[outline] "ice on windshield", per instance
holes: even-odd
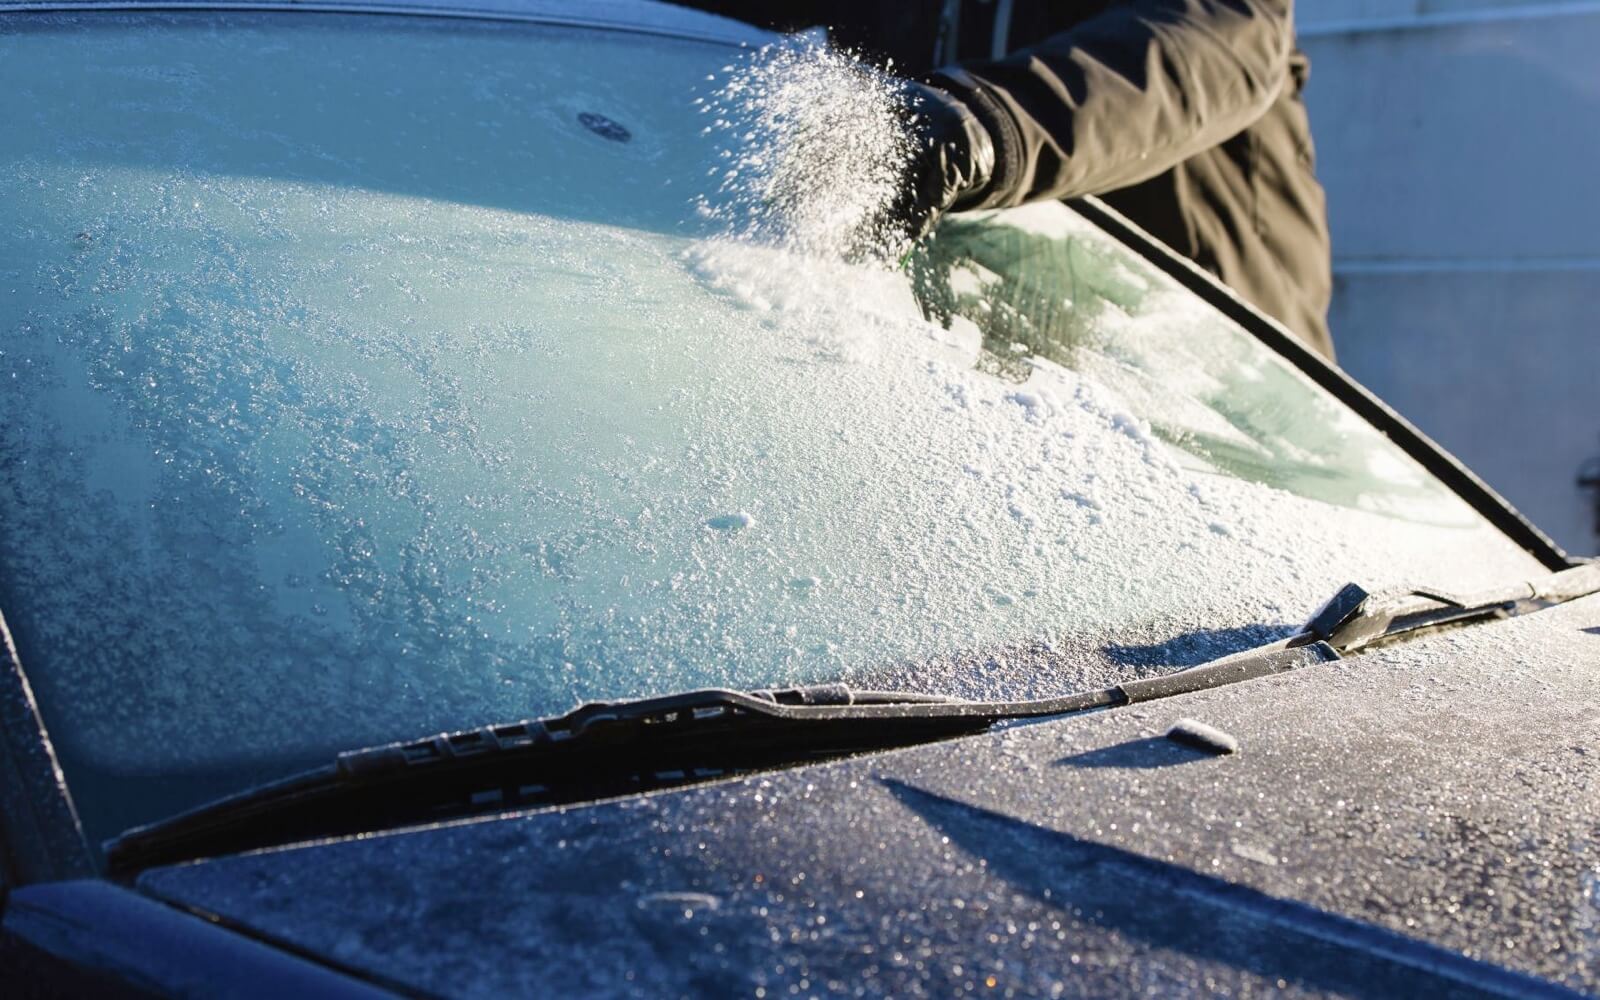
[[[101,17],[91,32],[70,20],[0,36],[0,81],[7,117],[0,172],[0,599],[84,808],[119,781],[161,776],[188,801],[353,745],[566,710],[577,702],[715,685],[744,688],[836,680],[1006,698],[1060,692],[1200,660],[1283,634],[1343,583],[1432,582],[1465,591],[1541,571],[1380,438],[1274,358],[1058,204],[959,224],[904,273],[719,237],[693,206],[719,167],[697,108],[731,54],[708,46],[615,34],[310,15]],[[984,241],[1020,241],[1078,262],[1079,285],[1044,288],[1027,253],[996,254]],[[106,821],[116,827],[161,810],[134,802]]]

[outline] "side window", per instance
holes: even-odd
[[[1377,431],[1259,342],[1118,242],[1059,203],[1047,203],[999,212],[949,217],[932,240],[909,262],[916,297],[925,315],[948,328],[969,323],[981,333],[984,349],[978,365],[1001,378],[1022,382],[1038,365],[1060,365],[1111,387],[1180,463],[1194,470],[1254,482],[1319,501],[1425,523],[1468,526],[1474,521],[1457,499]]]

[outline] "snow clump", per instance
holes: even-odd
[[[777,244],[807,255],[823,257],[888,257],[898,242],[898,235],[887,223],[887,214],[915,146],[902,112],[901,83],[850,54],[798,37],[758,49],[740,62],[723,68],[726,76],[711,96],[700,100],[700,110],[712,119],[703,132],[716,140],[719,165],[711,169],[717,193],[698,199],[701,214],[722,225],[728,236]]]

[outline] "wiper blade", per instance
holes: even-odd
[[[1343,587],[1302,629],[1303,641],[1325,641],[1342,655],[1444,627],[1515,616],[1536,611],[1600,591],[1600,563],[1586,563],[1531,581],[1467,595],[1458,595],[1435,589],[1416,589],[1372,595],[1354,583]]]
[[[492,726],[343,753],[332,764],[223,799],[150,825],[129,830],[105,845],[107,864],[114,876],[157,865],[321,838],[390,829],[485,812],[589,801],[979,732],[999,722],[1048,717],[1128,705],[1267,676],[1434,629],[1534,611],[1600,591],[1600,563],[1591,563],[1486,593],[1460,596],[1429,589],[1377,595],[1348,584],[1298,631],[1284,640],[1172,673],[1056,698],[1008,702],[972,702],[911,693],[857,691],[841,684],[750,692],[713,689],[614,703],[588,703],[562,716]]]
[[[563,716],[499,725],[343,753],[332,764],[247,791],[123,834],[103,845],[110,874],[122,875],[153,866],[321,838],[390,829],[478,813],[587,801],[979,732],[1001,721],[1041,718],[1137,703],[1244,681],[1338,657],[1325,643],[1287,640],[1177,672],[1056,698],[1011,702],[970,702],[908,693],[855,691],[841,684],[755,692],[710,689],[623,702],[586,704]]]

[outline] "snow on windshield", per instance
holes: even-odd
[[[188,16],[112,19],[0,37],[0,86],[14,109],[0,168],[0,596],[68,769],[110,777],[210,773],[211,789],[354,745],[569,709],[575,702],[713,685],[747,688],[839,679],[979,696],[1047,694],[1192,662],[1284,633],[1348,579],[1374,587],[1423,580],[1463,591],[1541,570],[1437,489],[1425,525],[1292,492],[1198,455],[1172,427],[1211,419],[1218,378],[1158,365],[1164,330],[1202,339],[1167,357],[1233,357],[1231,384],[1289,380],[1257,410],[1341,413],[1257,347],[1173,288],[1124,308],[1090,296],[1066,309],[1094,329],[1092,356],[997,344],[977,294],[1005,263],[965,256],[942,317],[910,275],[715,235],[692,206],[717,164],[696,106],[728,52],[656,39],[502,26],[450,27],[320,16]],[[1122,253],[1058,204],[973,224],[1075,234],[1114,256]],[[1349,421],[1324,430],[1391,459],[1396,482],[1421,472]],[[1328,461],[1319,476],[1357,476],[1374,493],[1382,473]]]
[[[696,199],[699,212],[742,241],[774,242],[796,253],[822,257],[896,257],[905,248],[888,215],[915,147],[903,109],[907,98],[898,83],[850,55],[796,37],[758,49],[721,68],[710,93],[695,103],[707,122],[702,132],[716,146],[715,190]]]

